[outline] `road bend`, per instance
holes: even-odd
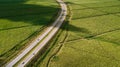
[[[61,0],[57,0],[58,4],[59,3],[61,7],[61,12],[59,16],[53,24],[47,28],[47,29],[42,35],[38,36],[35,40],[31,42],[27,48],[23,50],[20,54],[5,65],[5,67],[12,67],[17,63],[18,63],[17,66],[18,67],[23,67],[31,61],[31,59],[33,59],[42,48],[48,43],[57,32],[61,26],[65,19],[67,14],[67,7],[65,3]],[[37,43],[41,42],[40,43],[40,44]],[[23,58],[24,56],[24,60]]]

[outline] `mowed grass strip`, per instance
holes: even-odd
[[[56,13],[57,15],[58,9],[58,4],[53,0],[33,0],[35,1],[31,0],[14,0],[16,1],[10,0],[1,0],[0,3],[0,63],[1,63],[7,60],[7,58],[11,56],[14,53],[18,52],[23,45],[29,40],[30,40],[30,37],[34,36],[34,32],[35,33],[41,29],[42,28],[46,26],[47,26],[52,23],[51,21],[55,15]],[[14,46],[14,50],[13,48]]]
[[[68,39],[58,54],[56,55],[50,60],[49,67],[120,67],[120,29],[120,14],[119,16],[120,8],[120,1],[118,0],[73,0],[65,0],[70,6],[72,9],[72,19],[70,23],[71,24],[68,24],[69,31],[69,35]]]

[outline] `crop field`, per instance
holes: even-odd
[[[49,25],[50,24],[57,13],[58,11],[58,4],[53,0],[0,0],[0,63],[4,62],[9,56],[13,55],[13,53],[18,52],[22,45],[23,47],[25,43],[30,40],[33,35],[35,36],[35,35],[38,31],[40,32],[44,27]]]
[[[72,18],[68,25],[67,24],[68,30],[66,34],[68,34],[67,39],[63,42],[59,41],[55,44],[57,49],[60,44],[63,43],[63,44],[60,50],[55,54],[53,52],[55,51],[55,47],[54,46],[54,50],[52,50],[44,60],[38,65],[42,67],[48,66],[46,67],[120,67],[120,0],[64,0],[69,6],[71,10],[72,14]],[[61,39],[61,36],[64,37],[66,36],[62,34],[58,40]],[[64,31],[66,31],[65,29]]]

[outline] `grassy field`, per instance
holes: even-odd
[[[40,66],[43,67],[120,67],[120,1],[118,0],[65,0],[69,5],[72,10],[71,9],[72,14],[72,18],[70,22],[67,26],[68,26],[68,35],[67,39],[60,50],[55,54],[54,55],[54,51],[57,51],[58,47],[64,42],[59,41],[54,45],[56,45],[48,54],[44,60],[40,62],[39,60],[38,64],[39,63],[38,67]],[[58,40],[62,38],[60,37],[65,37],[64,33],[63,32]],[[65,30],[64,30],[62,31],[67,31]],[[54,48],[56,47],[56,49]]]
[[[32,36],[36,34],[39,30],[39,33],[43,27],[48,26],[52,21],[53,17],[55,18],[56,13],[57,15],[58,9],[58,4],[54,1],[56,0],[0,0],[0,63],[4,62],[6,59],[14,53],[18,51],[21,47],[22,46],[29,40],[30,40]]]

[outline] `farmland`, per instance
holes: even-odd
[[[39,32],[41,32],[43,28],[47,27],[54,19],[58,11],[58,4],[53,0],[0,0],[0,63],[4,62],[4,61],[8,60],[8,56],[10,59],[10,56],[15,55],[13,54],[17,52],[22,49],[20,48],[23,47],[24,47],[28,41],[35,37],[38,33]]]
[[[120,67],[120,1],[118,0],[65,0],[65,1],[69,6],[71,10],[71,15],[72,17],[69,23],[65,25],[68,28],[62,28],[60,29],[64,31],[59,35],[58,41],[55,44],[54,48],[48,53],[44,60],[40,61],[39,61],[35,64],[40,64],[36,66],[46,67],[44,66],[51,67]],[[59,47],[62,43],[62,46],[59,50]],[[63,38],[65,37],[66,39]],[[67,38],[66,36],[67,34]],[[66,41],[63,41],[64,40]]]

